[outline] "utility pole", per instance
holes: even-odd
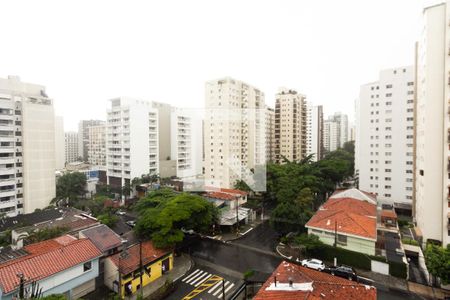
[[[142,298],[143,296],[143,280],[142,276],[143,271],[142,258],[142,241],[143,240],[139,239],[139,254],[140,272],[140,291]]]
[[[239,207],[239,203],[238,196],[234,197],[236,198],[236,219],[237,223],[236,234],[238,237],[239,233],[239,209],[238,211]]]
[[[24,274],[22,273],[18,273],[17,276],[19,279],[19,299],[24,299]]]
[[[335,236],[334,247],[337,247],[337,221],[335,221]]]
[[[226,280],[222,279],[222,292],[223,300],[226,300],[225,295],[225,281]]]

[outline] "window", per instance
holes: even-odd
[[[385,169],[386,174],[387,173],[390,173],[391,171],[391,169]]]
[[[406,164],[408,165],[412,165],[414,163],[411,161],[407,161]]]
[[[421,176],[424,176],[424,170],[420,170],[419,173]]]
[[[384,194],[385,197],[391,197],[391,194]]]
[[[408,174],[412,174],[413,173],[412,170],[406,170],[407,175]]]
[[[385,164],[391,164],[391,161],[385,161]]]
[[[337,239],[338,244],[343,245],[347,245],[347,236],[341,235],[338,234]]]
[[[408,105],[409,104],[411,104],[415,101],[413,100],[409,99],[411,100],[407,100]]]
[[[411,95],[414,94],[414,91],[409,91],[408,90],[407,95]]]
[[[386,89],[388,89],[392,88],[392,84],[388,84],[387,86],[386,84]]]
[[[412,187],[406,187],[406,191],[412,191]]]
[[[385,156],[391,156],[392,154],[392,152],[385,152]]]
[[[392,136],[391,135],[387,135],[386,134],[385,139],[392,139]]]
[[[388,123],[392,122],[392,119],[390,118],[384,120],[386,121],[384,122]]]
[[[84,262],[83,268],[83,272],[86,272],[92,269],[92,263],[93,262],[89,261],[85,263]]]
[[[407,112],[413,112],[413,110],[414,109],[411,108],[407,109]]]
[[[385,181],[391,181],[391,177],[385,177]]]
[[[407,86],[413,86],[414,84],[414,82],[409,82],[408,81]]]
[[[385,187],[383,188],[387,189],[391,189],[391,186],[389,185],[385,185]]]
[[[388,93],[387,92],[386,97],[392,97],[392,93]]]
[[[413,182],[413,179],[411,178],[406,178],[406,182]]]
[[[387,102],[385,103],[387,107],[388,106],[392,105],[392,102]]]
[[[413,121],[413,117],[407,117],[407,119],[405,120],[409,121]]]

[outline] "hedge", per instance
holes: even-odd
[[[335,257],[337,258],[338,264],[343,264],[351,266],[357,268],[365,270],[371,270],[371,261],[369,257],[365,254],[345,249],[331,246],[327,245],[323,245],[321,248],[314,250],[312,254],[316,257],[323,260],[333,262]]]
[[[390,261],[389,263],[388,261],[389,267],[389,274],[396,277],[406,279],[407,277],[407,265],[403,263],[395,262]]]

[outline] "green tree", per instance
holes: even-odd
[[[440,278],[443,284],[450,284],[450,243],[446,248],[436,245],[428,244],[425,250],[425,254],[426,264],[428,271],[434,276]]]
[[[173,246],[177,243],[182,241],[184,237],[183,228],[187,230],[191,229],[197,232],[203,232],[208,230],[213,223],[217,221],[218,215],[217,209],[210,203],[206,200],[199,196],[185,193],[178,194],[172,198],[167,191],[162,194],[155,193],[150,195],[150,199],[145,202],[149,205],[136,205],[140,216],[138,219],[135,230],[138,235],[145,238],[151,238],[154,245],[161,248]],[[157,201],[152,201],[155,197]]]
[[[313,234],[310,234],[304,233],[295,237],[293,243],[296,245],[300,246],[302,250],[305,255],[310,255],[314,254],[317,250],[321,249],[324,245],[325,244],[321,241],[320,241],[319,237]]]
[[[107,212],[109,213],[102,214],[97,217],[98,220],[103,224],[111,228],[112,227],[119,221],[119,217],[115,215],[114,216],[111,212]]]
[[[56,189],[56,196],[55,201],[62,200],[66,200],[71,206],[75,202],[80,198],[84,196],[86,192],[85,188],[86,186],[86,177],[83,173],[77,172],[67,173],[62,176],[57,180]]]
[[[58,237],[62,235],[67,232],[70,228],[63,226],[59,226],[59,227],[38,229],[30,233],[28,237],[25,238],[25,240],[26,244],[30,244],[35,243],[46,240]]]

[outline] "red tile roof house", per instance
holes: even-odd
[[[102,254],[92,242],[88,239],[77,239],[69,235],[66,235],[61,237],[29,245],[23,248],[28,254],[15,259],[10,260],[0,264],[0,299],[5,300],[15,299],[18,295],[19,291],[19,279],[18,274],[23,274],[25,281],[25,288],[29,288],[32,282],[36,282],[42,290],[43,296],[54,294],[62,294],[66,295],[67,299],[75,299],[83,296],[90,292],[95,290],[95,279],[98,275],[99,267],[99,258]]]
[[[276,300],[280,299],[287,300],[301,299],[308,300],[322,300],[326,299],[339,300],[349,300],[354,299],[375,300],[377,293],[376,288],[351,281],[325,273],[306,268],[301,266],[283,261],[264,284],[253,299],[256,300]]]
[[[373,201],[362,200],[353,198],[340,198],[330,197],[307,223],[305,226],[308,230],[308,234],[313,234],[318,236],[323,243],[330,245],[334,245],[336,232],[337,234],[337,246],[350,250],[359,252],[371,255],[375,255],[375,246],[377,238],[377,208]]]

